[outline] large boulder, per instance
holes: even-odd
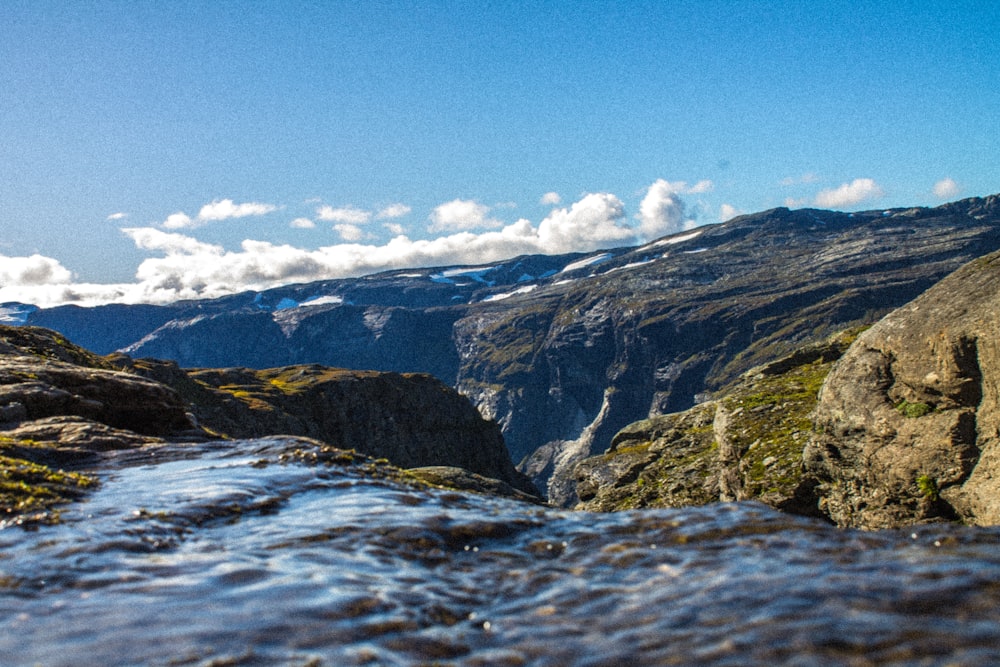
[[[820,482],[817,491],[820,509],[839,525],[872,529],[899,526],[922,521],[955,519],[983,526],[1000,523],[1000,294],[1000,253],[992,253],[969,263],[865,332],[839,361],[825,381],[814,416],[816,430],[804,453],[806,470]]]

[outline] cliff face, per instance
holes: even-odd
[[[1000,247],[1000,196],[937,207],[854,213],[777,209],[707,226],[639,247],[564,257],[525,257],[486,267],[453,267],[332,281],[140,311],[60,309],[35,311],[28,322],[51,326],[73,336],[88,336],[106,316],[121,322],[120,331],[147,331],[126,344],[119,334],[113,343],[132,355],[172,358],[184,366],[248,366],[257,368],[306,363],[387,371],[432,373],[470,398],[485,416],[500,423],[510,453],[557,504],[575,503],[571,471],[578,460],[606,449],[617,431],[634,421],[688,409],[706,392],[717,391],[751,368],[850,327],[871,323],[913,298],[964,263]]]
[[[831,373],[823,387],[814,419],[818,430],[805,453],[806,469],[823,483],[818,488],[821,509],[840,525],[873,528],[897,526],[918,520],[951,519],[982,525],[1000,523],[1000,370],[1000,254],[994,253],[971,262],[901,309],[895,311],[861,336]]]

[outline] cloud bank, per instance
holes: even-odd
[[[555,208],[537,225],[524,218],[507,225],[489,217],[489,207],[467,200],[453,200],[433,210],[429,223],[450,232],[432,239],[413,239],[401,233],[382,245],[360,243],[364,230],[350,222],[337,222],[335,226],[344,242],[311,250],[259,240],[244,240],[236,251],[202,241],[165,223],[160,227],[128,227],[121,230],[138,248],[159,256],[146,258],[137,268],[134,282],[118,284],[74,283],[72,273],[57,260],[36,254],[30,257],[0,257],[0,302],[17,301],[48,307],[68,303],[95,305],[106,303],[166,303],[182,299],[211,298],[248,290],[262,290],[289,283],[358,276],[384,270],[501,261],[520,254],[586,252],[604,248],[640,243],[647,231],[654,232],[663,225],[653,225],[639,231],[629,224],[624,205],[613,193],[588,194],[570,206]],[[654,184],[652,199],[661,202],[651,213],[672,220],[682,220],[683,203],[677,198],[677,183],[667,188]],[[199,212],[199,220],[261,214],[263,208],[217,202]],[[354,219],[349,209],[321,209],[316,212],[319,219]],[[409,208],[387,207],[379,217],[389,219],[410,213]],[[309,218],[293,220],[294,226],[308,227]],[[404,230],[398,223],[386,222],[395,232]]]
[[[621,199],[608,192],[586,194],[570,205],[563,205],[555,192],[546,193],[539,203],[552,208],[538,224],[523,218],[507,224],[493,215],[491,207],[473,200],[457,199],[436,206],[427,218],[426,230],[437,237],[413,239],[399,220],[413,212],[407,204],[395,203],[371,210],[351,206],[333,207],[313,200],[314,216],[292,218],[287,227],[314,230],[319,221],[331,223],[330,230],[339,236],[339,243],[308,249],[285,243],[246,239],[236,248],[204,242],[188,231],[210,222],[265,215],[280,207],[258,202],[237,203],[226,198],[203,205],[194,219],[183,212],[174,213],[157,226],[129,226],[120,230],[139,249],[152,255],[138,265],[133,282],[108,284],[82,283],[59,260],[37,254],[27,257],[0,257],[0,302],[15,301],[47,307],[69,303],[92,305],[111,303],[167,303],[183,299],[212,298],[244,291],[263,290],[291,283],[360,276],[380,271],[448,265],[476,265],[500,261],[522,254],[561,254],[637,244],[696,226],[700,203],[691,214],[681,196],[710,192],[714,187],[711,181],[688,182],[658,180],[648,187],[635,216],[630,218]],[[377,237],[368,225],[375,220],[394,237],[383,243],[370,242]],[[498,204],[492,208],[506,210],[508,205]]]

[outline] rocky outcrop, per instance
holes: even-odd
[[[120,354],[102,358],[74,345],[55,332],[33,327],[15,328],[0,326],[0,512],[21,518],[35,511],[44,522],[51,507],[76,497],[96,480],[91,476],[62,472],[59,468],[94,468],[105,452],[164,445],[168,440],[188,442],[222,437],[253,438],[275,435],[299,436],[351,459],[350,450],[390,460],[397,467],[448,466],[435,474],[436,483],[446,485],[449,478],[463,488],[523,498],[539,496],[528,479],[516,471],[507,453],[498,425],[484,420],[468,400],[430,376],[340,370],[314,365],[256,371],[238,368],[184,371],[174,363],[132,359]]]
[[[68,415],[145,435],[161,436],[193,428],[183,401],[174,391],[159,383],[131,374],[113,370],[104,362],[52,332],[40,329],[0,327],[0,422],[21,422]]]
[[[816,489],[821,509],[839,525],[867,528],[893,527],[921,521],[957,519],[970,524],[990,525],[1000,523],[1000,292],[1000,254],[994,253],[973,261],[864,333],[835,367],[824,384],[814,418],[817,431],[805,452],[806,469],[822,483]]]
[[[486,477],[498,479],[525,493],[537,496],[537,491],[526,477],[516,470],[508,454],[498,424],[484,420],[469,400],[429,375],[343,370],[313,364],[260,370],[242,368],[181,370],[173,363],[116,356],[110,359],[132,372],[147,375],[173,387],[188,400],[200,426],[233,438],[254,438],[277,434],[307,436],[343,449],[352,449],[369,456],[388,459],[395,465],[405,468],[428,466],[456,466]]]

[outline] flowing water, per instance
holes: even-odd
[[[553,510],[501,499],[417,488],[365,476],[353,468],[276,462],[287,441],[271,440],[184,447],[118,462],[92,496],[64,511],[62,524],[29,531],[11,524],[0,531],[0,665],[639,665],[700,664],[735,665],[990,665],[1000,662],[1000,531],[937,525],[884,533],[847,532],[750,503],[601,515]]]

